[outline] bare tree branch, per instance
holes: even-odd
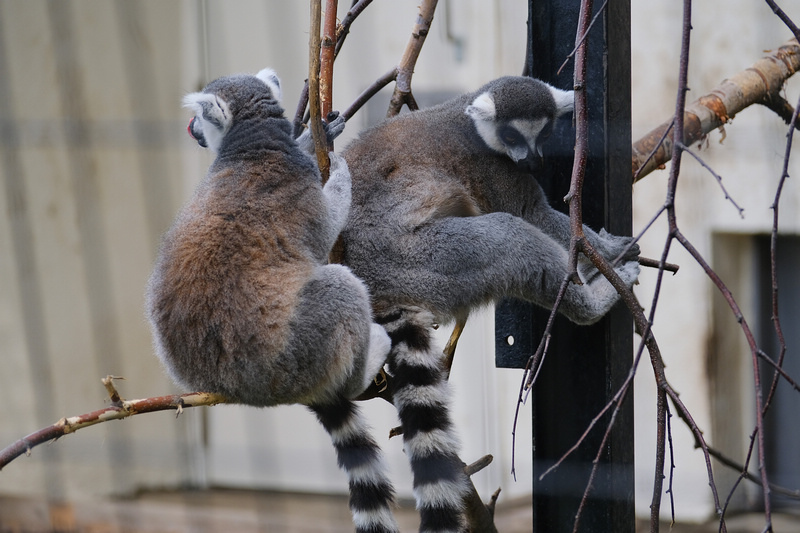
[[[321,61],[320,57],[321,43],[320,33],[321,29],[321,0],[311,0],[310,5],[309,68],[308,84],[310,117],[309,124],[314,142],[315,152],[319,170],[324,183],[328,177],[330,165],[326,137],[321,119],[322,113],[320,90],[320,79]]]
[[[438,0],[423,0],[420,6],[417,21],[412,31],[411,37],[404,52],[397,69],[395,89],[390,101],[390,106],[386,116],[393,116],[399,113],[404,104],[412,110],[418,109],[411,90],[411,80],[418,57],[426,38],[429,32]]]
[[[320,85],[319,89],[320,105],[320,111],[321,117],[327,118],[328,114],[332,111],[333,85],[333,69],[335,53],[335,48],[337,44],[336,18],[337,14],[338,0],[326,0],[320,47]],[[331,151],[333,147],[327,145],[327,151]]]
[[[774,110],[784,109],[780,117],[787,121],[785,100],[779,95],[785,81],[800,69],[800,45],[793,39],[755,63],[749,68],[736,74],[723,82],[710,92],[685,107],[683,137],[679,141],[688,146],[700,140],[711,131],[725,124],[734,118],[736,114],[753,104],[763,104]],[[664,132],[674,123],[672,118],[633,143],[632,172],[635,181],[642,178],[654,170],[661,167],[670,160],[673,140],[668,137],[664,138]],[[654,157],[647,162],[648,155],[654,151]]]
[[[219,394],[198,392],[141,399],[126,401],[121,399],[113,386],[112,379],[118,379],[108,375],[102,381],[109,393],[112,403],[111,407],[76,416],[62,418],[54,424],[30,434],[15,442],[0,451],[0,470],[13,460],[24,453],[29,454],[35,446],[56,439],[80,429],[111,420],[119,420],[135,415],[166,410],[176,410],[179,415],[185,407],[210,406],[226,402],[225,398]]]
[[[467,493],[464,498],[465,510],[469,533],[498,533],[494,522],[494,510],[497,498],[500,492],[499,487],[493,495],[489,504],[484,504],[473,483],[470,482]],[[465,473],[470,477],[488,466],[493,460],[493,456],[489,455],[488,454],[471,464],[464,467]]]
[[[341,23],[336,27],[336,42],[334,54],[334,60],[338,55],[349,32],[350,27],[355,20],[364,10],[368,6],[372,3],[372,0],[359,0],[353,2],[353,4]],[[299,136],[303,127],[305,113],[309,103],[309,80],[307,79],[301,92],[295,112],[295,116],[293,121],[295,137]]]

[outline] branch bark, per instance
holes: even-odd
[[[744,70],[724,81],[710,92],[686,106],[683,117],[683,144],[688,146],[700,140],[711,131],[731,121],[737,113],[754,104],[762,104],[776,112],[788,124],[794,108],[781,97],[780,92],[787,79],[800,69],[800,44],[793,39]],[[673,124],[672,118],[633,143],[632,174],[634,183],[671,160],[673,138],[665,133]]]
[[[321,43],[320,33],[321,29],[321,0],[311,0],[310,7],[309,69],[308,87],[309,107],[310,116],[309,123],[314,141],[315,153],[320,173],[324,184],[327,180],[330,167],[326,137],[321,120],[322,115],[320,89],[320,83],[321,61],[320,57]]]
[[[210,406],[226,402],[225,398],[219,394],[199,392],[139,399],[127,401],[120,398],[113,385],[113,379],[120,379],[108,376],[101,381],[108,391],[112,402],[112,406],[81,415],[62,418],[54,424],[30,434],[15,442],[0,451],[0,470],[23,453],[30,454],[31,450],[36,446],[74,432],[80,429],[112,420],[120,420],[134,415],[167,410],[176,410],[179,416],[184,408],[203,406]]]
[[[418,109],[411,90],[411,82],[414,68],[423,45],[429,32],[438,0],[423,0],[420,6],[417,21],[413,29],[412,34],[396,71],[396,85],[390,101],[390,105],[387,116],[393,116],[399,113],[404,104],[412,110]]]
[[[320,106],[321,117],[327,117],[332,110],[333,76],[333,69],[335,53],[335,48],[337,43],[336,28],[336,19],[338,4],[338,0],[326,0],[324,18],[320,48],[320,84],[319,88]],[[332,150],[332,146],[327,146],[328,151]]]

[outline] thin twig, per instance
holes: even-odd
[[[757,355],[775,369],[776,374],[783,378],[789,385],[797,391],[800,392],[800,385],[784,371],[780,363],[775,361],[762,351],[757,349]],[[765,412],[768,406],[765,401]],[[782,355],[785,350],[782,350],[781,356]]]
[[[662,126],[663,131],[660,136],[657,142],[653,144],[652,148],[639,166],[637,168],[634,164],[633,181],[635,182],[639,180],[643,170],[648,167],[648,165],[662,146],[672,130],[675,122],[674,117],[671,121]],[[647,145],[640,140],[639,142],[645,146]]]
[[[781,175],[771,209],[773,210],[773,222],[770,243],[771,286],[772,304],[772,319],[775,331],[779,344],[779,354],[777,366],[782,367],[786,351],[786,344],[779,317],[778,294],[777,263],[777,253],[779,218],[779,207],[784,185],[789,176],[788,168],[791,154],[795,129],[794,124],[798,122],[800,111],[800,102],[799,100],[793,114],[786,137],[787,141]],[[773,379],[765,404],[766,411],[774,396],[778,380],[777,372]]]
[[[759,474],[750,473],[747,466],[750,461],[751,455],[754,450],[754,446],[750,446],[744,464],[738,463],[713,447],[709,446],[708,450],[711,456],[720,463],[725,466],[740,473],[740,478],[747,480],[755,484],[760,485],[761,481]],[[800,500],[800,489],[793,489],[770,483],[770,489],[773,493],[782,495],[795,500]],[[755,436],[756,432],[754,429],[750,438],[751,442],[755,442]],[[696,448],[700,445],[695,443]]]
[[[568,63],[570,59],[574,57],[579,47],[584,43],[596,21],[597,21],[604,11],[608,4],[608,0],[605,0],[592,19],[586,30],[580,38],[575,47],[567,56],[562,64],[556,72],[556,77],[559,76]]]
[[[668,442],[669,446],[668,446],[670,457],[670,472],[667,493],[669,494],[670,502],[671,525],[674,525],[675,521],[675,507],[673,486],[675,469],[674,450],[674,445],[672,435],[672,425],[671,423],[672,415],[668,405],[665,405],[666,415],[666,426]]]
[[[680,143],[679,148],[684,152],[689,154],[715,178],[723,193],[726,200],[730,201],[733,206],[737,209],[740,218],[744,219],[744,209],[738,205],[738,204],[730,195],[722,182],[722,177],[717,173],[698,155],[682,143]]]
[[[356,98],[356,99],[341,115],[348,121],[363,105],[382,89],[392,82],[396,80],[397,74],[397,68],[395,66],[374,82]]]
[[[777,4],[774,0],[765,0],[768,5],[773,11],[780,19],[790,30],[793,34],[796,39],[800,42],[800,29],[786,14]]]
[[[357,17],[371,4],[373,0],[353,0],[351,7],[336,29],[336,42],[334,54],[334,57],[337,57],[349,33],[350,27]]]

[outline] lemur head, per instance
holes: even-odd
[[[187,129],[191,137],[195,139],[199,145],[218,152],[223,139],[233,123],[236,116],[243,110],[245,105],[254,109],[256,101],[263,101],[268,107],[272,107],[275,114],[281,116],[284,111],[280,108],[281,92],[279,78],[272,69],[263,69],[255,75],[240,75],[223,77],[209,83],[202,91],[186,95],[183,100],[183,105],[193,110],[195,115],[190,121]]]
[[[524,77],[504,77],[489,83],[481,89],[465,111],[471,118],[480,137],[491,150],[506,155],[522,168],[528,170],[535,170],[538,166],[541,158],[542,144],[551,133],[556,118],[573,110],[573,91],[563,91],[536,79]]]

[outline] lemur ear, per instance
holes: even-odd
[[[466,114],[476,120],[490,121],[495,119],[496,115],[496,109],[494,101],[490,93],[486,92],[478,96],[465,110]]]
[[[280,103],[282,98],[282,94],[280,86],[280,80],[275,71],[269,68],[264,68],[256,74],[256,77],[264,82],[270,89],[275,100]]]
[[[561,116],[573,111],[574,107],[574,91],[566,91],[547,85],[555,101],[557,110],[556,116]]]

